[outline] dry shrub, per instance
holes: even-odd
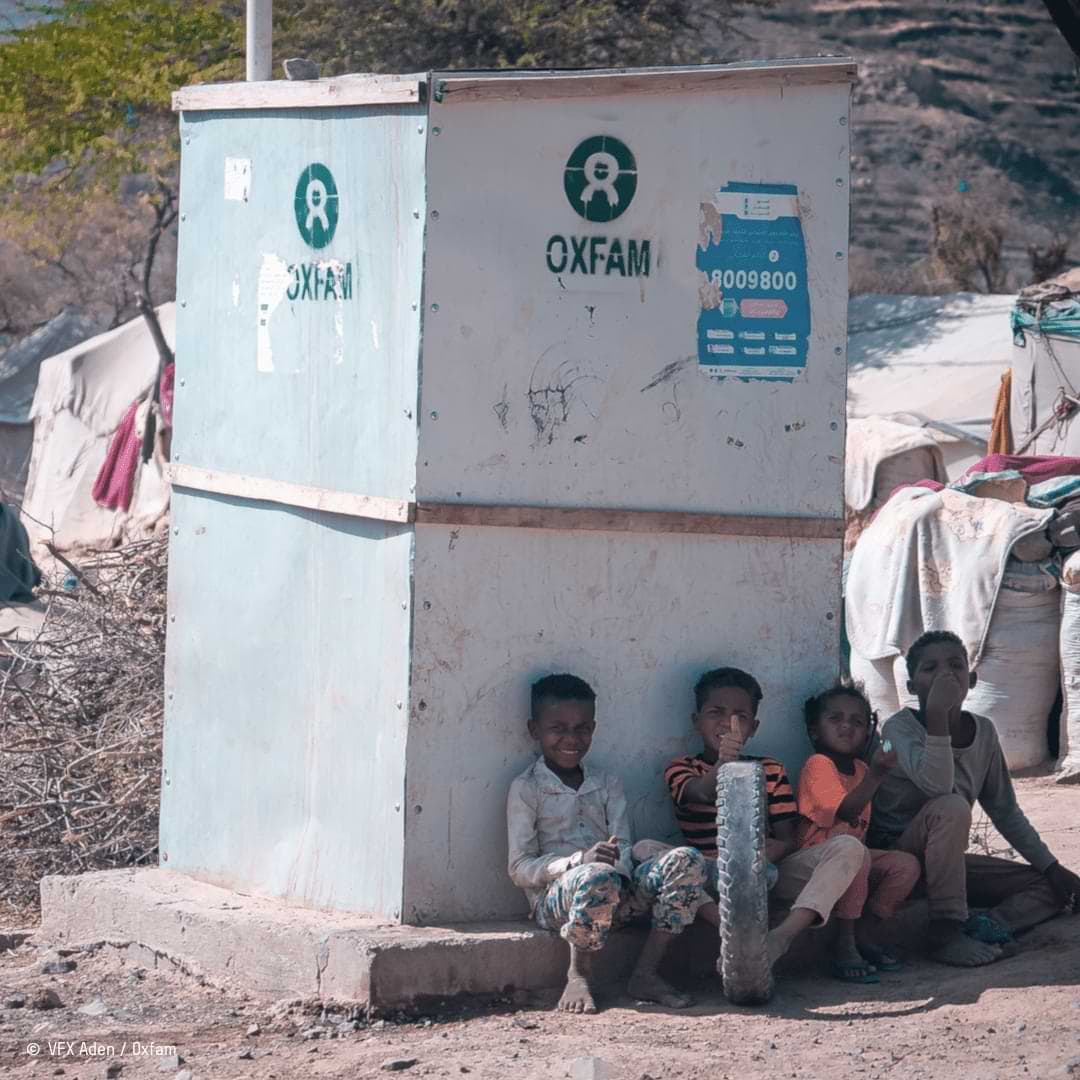
[[[98,554],[49,576],[38,593],[48,606],[44,626],[32,641],[9,644],[0,679],[0,903],[20,915],[37,906],[39,878],[49,873],[69,874],[156,861],[161,762],[167,547],[163,537]]]

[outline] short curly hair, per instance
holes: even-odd
[[[878,719],[862,684],[849,679],[839,679],[828,688],[806,700],[804,704],[804,717],[808,734],[820,719],[827,703],[833,697],[844,696],[856,699],[864,705],[871,725]]]
[[[763,696],[761,686],[753,676],[743,670],[732,667],[721,667],[706,672],[698,680],[694,688],[696,707],[700,711],[712,690],[731,687],[741,689],[747,692],[751,698],[755,716]]]
[[[913,677],[921,654],[929,647],[936,644],[948,643],[957,645],[968,655],[963,642],[957,634],[951,631],[943,630],[931,630],[923,633],[907,650],[905,660],[909,678]]]

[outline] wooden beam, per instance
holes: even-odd
[[[173,486],[258,501],[264,501],[330,513],[396,523],[409,523],[412,519],[414,505],[409,501],[370,496],[215,470],[209,470],[185,464],[172,464],[167,473]]]
[[[622,532],[741,536],[794,539],[839,539],[844,536],[843,518],[718,514],[698,512],[555,507],[434,502],[418,503],[333,490],[175,463],[168,468],[169,481],[176,487],[393,523],[415,523],[421,525]]]
[[[351,75],[317,80],[294,81],[282,80],[193,85],[175,92],[172,96],[173,111],[289,109],[420,103],[423,99],[423,83],[418,77],[404,78],[388,76]]]
[[[550,507],[419,502],[416,506],[415,520],[418,525],[473,526],[513,528],[654,533],[670,533],[812,539],[838,539],[844,536],[843,518],[716,514],[692,512]]]
[[[436,102],[466,103],[473,101],[549,99],[616,96],[624,94],[684,93],[746,88],[793,87],[855,82],[857,75],[857,63],[847,58],[752,63],[670,69],[642,69],[624,72],[562,72],[474,77],[440,73],[432,76],[433,97]]]

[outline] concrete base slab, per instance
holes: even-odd
[[[481,923],[460,927],[406,927],[365,917],[291,907],[278,901],[240,894],[163,869],[103,871],[71,877],[49,876],[42,880],[42,940],[61,947],[102,942],[130,950],[143,963],[167,963],[215,985],[230,985],[267,999],[294,997],[362,1003],[374,1012],[410,1007],[460,994],[498,994],[554,988],[564,981],[569,949],[557,935],[538,929],[529,921]],[[641,933],[632,931],[614,934],[597,973],[602,980],[622,977],[629,971],[640,947]],[[707,970],[715,960],[715,938],[706,932],[692,949]]]
[[[557,934],[541,930],[527,920],[440,927],[401,926],[362,916],[313,911],[270,899],[240,894],[162,868],[97,872],[72,877],[50,876],[42,880],[42,941],[61,948],[103,943],[126,949],[143,967],[166,963],[214,985],[229,986],[266,999],[297,998],[364,1004],[372,1013],[414,1008],[462,994],[501,995],[558,988],[564,983],[570,950]],[[699,922],[678,938],[664,965],[672,972],[702,976],[715,971],[719,940],[714,929]],[[594,968],[600,982],[625,978],[635,963],[645,931],[636,927],[613,933]],[[801,935],[779,970],[802,971],[822,963],[828,932]],[[911,905],[904,915],[913,920],[908,930],[918,941],[925,922],[924,905]]]

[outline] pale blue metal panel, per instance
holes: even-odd
[[[411,528],[179,490],[174,491],[169,598],[170,621],[167,654],[167,705],[161,819],[162,865],[229,887],[289,898],[309,905],[398,917],[401,904],[403,852],[402,796],[404,784],[412,542]]]
[[[408,498],[414,479],[424,201],[425,112],[421,105],[310,110],[184,113],[181,124],[183,151],[178,294],[178,377],[174,455],[185,464],[370,495]]]

